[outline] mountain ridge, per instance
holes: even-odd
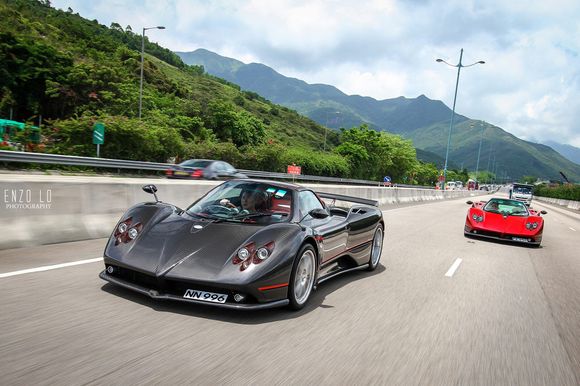
[[[332,85],[318,84],[309,84],[302,80],[284,76],[268,66],[258,63],[245,64],[237,59],[223,57],[204,48],[189,53],[175,52],[188,64],[203,65],[207,72],[239,85],[243,89],[253,91],[274,102],[293,109],[321,124],[334,129],[357,126],[364,123],[375,129],[388,131],[412,140],[416,148],[433,153],[439,157],[445,156],[451,111],[442,101],[433,100],[422,94],[415,98],[399,97],[390,99],[378,100],[368,96],[348,95]],[[548,146],[525,141],[496,126],[485,123],[479,171],[489,168],[511,179],[517,179],[527,175],[559,180],[561,170],[575,181],[580,181],[580,166],[572,162]],[[456,113],[451,141],[449,162],[475,170],[481,134],[480,122]],[[483,159],[494,160],[483,164]]]

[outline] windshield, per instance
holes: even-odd
[[[268,224],[288,221],[292,212],[292,191],[288,189],[269,184],[249,181],[229,181],[217,187],[187,209],[188,214],[196,216],[234,222]]]
[[[531,194],[532,192],[531,188],[525,187],[514,187],[513,189],[513,193],[522,194]]]
[[[204,168],[208,166],[212,161],[206,160],[187,160],[179,164],[180,166],[189,167],[197,167]]]
[[[527,216],[528,212],[527,208],[523,202],[512,200],[492,199],[484,206],[483,210],[487,212],[498,213],[505,215],[518,216]]]

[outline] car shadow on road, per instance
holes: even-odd
[[[312,293],[307,305],[302,310],[296,311],[291,310],[286,307],[261,310],[234,310],[196,304],[186,304],[181,302],[151,299],[145,295],[108,283],[104,284],[101,288],[105,292],[148,307],[156,311],[178,314],[239,324],[260,324],[297,318],[318,309],[334,308],[334,306],[324,303],[326,296],[337,290],[357,281],[367,279],[375,275],[380,274],[387,269],[380,264],[374,272],[362,271],[356,271],[343,274],[329,280],[319,285],[317,289]]]

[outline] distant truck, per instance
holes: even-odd
[[[528,206],[531,204],[533,196],[533,185],[528,184],[524,184],[514,183],[512,187],[509,192],[509,198],[512,199],[524,202]]]

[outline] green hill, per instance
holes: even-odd
[[[438,172],[434,166],[418,163],[412,144],[394,135],[372,131],[362,127],[339,133],[325,127],[287,107],[275,104],[253,91],[242,91],[240,86],[206,73],[202,66],[185,64],[175,53],[149,41],[145,43],[143,103],[142,116],[138,118],[141,35],[133,33],[131,27],[113,23],[107,27],[94,20],[86,20],[71,9],[64,11],[53,9],[48,0],[0,0],[0,116],[43,126],[40,144],[25,131],[10,133],[10,141],[26,145],[31,151],[88,156],[95,156],[95,147],[92,143],[92,127],[97,122],[105,123],[105,142],[101,147],[101,157],[163,162],[175,158],[213,158],[226,160],[240,168],[285,172],[286,165],[294,163],[301,166],[304,174],[377,179],[389,174],[397,182],[432,184]],[[234,61],[223,64],[223,71],[234,69],[238,64]]]
[[[199,49],[193,52],[177,53],[186,63],[203,65],[205,70],[239,85],[244,89],[255,91],[273,101],[297,110],[321,124],[331,128],[350,127],[366,123],[373,128],[399,134],[412,140],[420,159],[442,166],[445,155],[451,110],[440,101],[430,99],[423,95],[416,98],[398,98],[381,100],[355,95],[346,95],[333,86],[307,83],[298,79],[283,76],[265,65],[256,63],[246,64],[231,58],[227,58],[203,49]],[[564,172],[572,181],[580,181],[580,166],[568,160],[549,147],[522,140],[495,126],[485,130],[479,170],[492,169],[515,180],[527,174],[549,179],[560,179],[559,171]],[[458,114],[456,117],[450,151],[449,166],[459,165],[475,171],[481,130],[478,123]],[[475,129],[469,126],[475,122]],[[488,162],[495,157],[495,163]]]

